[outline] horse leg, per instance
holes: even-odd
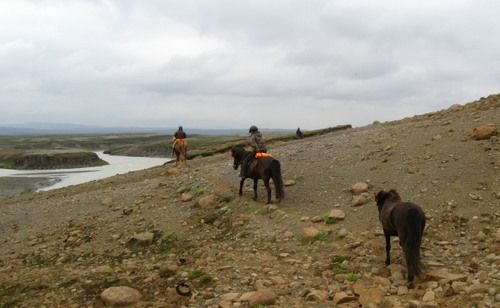
[[[271,190],[269,181],[270,179],[266,177],[266,178],[263,179],[265,187],[266,187],[267,193],[267,198],[268,196],[266,204],[272,203],[271,202]]]
[[[390,264],[390,252],[391,246],[390,239],[390,235],[386,234],[385,233],[386,247],[386,257],[385,264],[388,265]]]
[[[257,198],[257,189],[258,179],[254,179],[254,183],[253,187],[254,193],[254,198],[253,198],[256,202]]]
[[[244,177],[242,177],[240,181],[239,194],[239,196],[242,196],[243,192],[243,188],[244,182],[246,178]]]

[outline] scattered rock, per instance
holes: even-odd
[[[322,301],[326,301],[328,298],[328,293],[327,291],[319,290],[313,290],[307,294],[306,299],[308,301],[317,301],[321,302]]]
[[[215,204],[217,200],[217,196],[215,195],[210,195],[203,197],[197,201],[196,205],[200,208],[204,209],[207,208],[211,207]]]
[[[353,196],[352,202],[352,206],[360,206],[369,202],[370,200],[371,199],[367,196],[362,194],[363,195],[357,195]]]
[[[422,299],[425,302],[431,302],[435,300],[435,294],[434,292],[430,290],[430,291],[425,292],[425,293]]]
[[[119,286],[115,287],[111,287],[105,290],[101,294],[101,298],[107,305],[116,306],[122,306],[131,305],[136,303],[140,301],[142,297],[141,293],[137,290],[129,287],[123,286]]]
[[[111,196],[107,196],[105,197],[101,200],[101,204],[107,206],[112,206],[113,204],[113,198]]]
[[[303,229],[303,237],[306,239],[313,239],[320,234],[320,231],[317,229],[313,227],[307,227]]]
[[[492,126],[479,126],[474,128],[472,134],[472,138],[475,140],[484,140],[489,139],[489,138],[498,134],[496,127]]]
[[[238,300],[241,296],[241,294],[239,293],[227,293],[222,295],[221,294],[220,299],[223,301],[233,302]]]
[[[367,289],[362,289],[361,288],[359,296],[360,295],[359,301],[364,307],[369,305],[370,303],[374,303],[378,304],[382,303],[383,300],[385,296],[385,292],[382,290],[378,288],[365,288]]]
[[[287,187],[296,185],[296,181],[294,180],[287,180],[284,182],[284,186]]]
[[[315,216],[311,218],[311,222],[316,223],[323,222],[323,218],[322,217],[317,215],[318,216]]]
[[[131,249],[148,246],[153,243],[154,238],[154,234],[150,232],[144,232],[146,233],[137,234],[131,237],[128,241],[126,245],[129,248],[133,248]]]
[[[190,193],[182,193],[181,197],[181,201],[186,202],[192,201],[193,199],[193,195]]]
[[[247,300],[250,307],[253,307],[257,305],[270,305],[274,304],[277,298],[277,296],[272,290],[268,289],[262,289],[257,291],[256,291],[249,295]]]
[[[431,271],[426,273],[427,276],[432,277],[438,280],[445,279],[451,282],[458,281],[465,281],[467,278],[467,276],[462,274],[456,274],[450,273],[446,270],[445,269],[441,269],[439,270]]]
[[[369,187],[369,186],[367,183],[363,182],[359,182],[352,185],[351,190],[353,194],[358,195],[364,192],[368,191]]]
[[[339,292],[335,293],[333,300],[334,304],[337,305],[345,303],[356,300],[356,297],[348,295],[346,292],[340,291],[342,292]]]
[[[328,218],[333,219],[335,221],[337,221],[344,220],[346,215],[342,210],[334,209],[332,210],[331,210],[328,216]]]

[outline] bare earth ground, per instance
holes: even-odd
[[[229,153],[190,161],[187,167],[164,166],[62,189],[0,200],[0,307],[104,307],[100,292],[111,286],[128,286],[139,290],[143,297],[134,306],[141,307],[249,307],[241,295],[264,288],[272,290],[277,298],[272,307],[452,307],[500,307],[500,136],[481,141],[471,140],[470,135],[474,127],[490,124],[500,128],[500,96],[493,96],[477,102],[426,115],[283,143],[271,144],[271,153],[281,161],[284,178],[291,186],[285,187],[286,197],[280,204],[264,205],[265,190],[260,186],[258,203],[251,200],[250,180],[242,198],[237,196],[238,172],[233,169]],[[423,244],[424,274],[413,289],[406,289],[404,260],[397,239],[392,244],[393,265],[385,267],[384,241],[373,196],[379,189],[396,188],[404,199],[421,205],[429,218]],[[351,187],[356,181],[369,183],[369,202],[353,208]],[[131,246],[130,237],[147,232],[154,234],[153,242]],[[346,219],[328,225],[324,221],[332,209],[343,210]],[[191,287],[192,296],[178,296],[174,288],[182,281]],[[311,239],[304,238],[304,230],[311,226],[321,232]],[[443,270],[459,276],[441,277],[433,272]],[[217,196],[211,203],[205,196]]]

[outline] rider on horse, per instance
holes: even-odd
[[[183,126],[179,126],[178,130],[174,133],[173,139],[174,143],[173,141],[172,151],[174,152],[175,146],[177,142],[183,142],[186,146],[186,138],[187,138],[186,134],[183,130]]]
[[[249,137],[249,142],[254,152],[254,155],[250,155],[245,158],[241,165],[240,176],[243,177],[246,173],[247,166],[257,153],[266,153],[267,151],[266,144],[265,146],[265,141],[261,133],[255,125],[252,125],[249,129],[250,136]]]

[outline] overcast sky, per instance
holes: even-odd
[[[500,0],[375,1],[268,0],[250,1],[224,0],[70,1],[43,1],[1,0],[0,8],[0,124],[24,122],[54,122],[112,126],[184,126],[188,128],[244,128],[253,124],[267,128],[301,128],[310,129],[350,123],[356,126],[439,110],[456,103],[465,103],[500,91]]]

